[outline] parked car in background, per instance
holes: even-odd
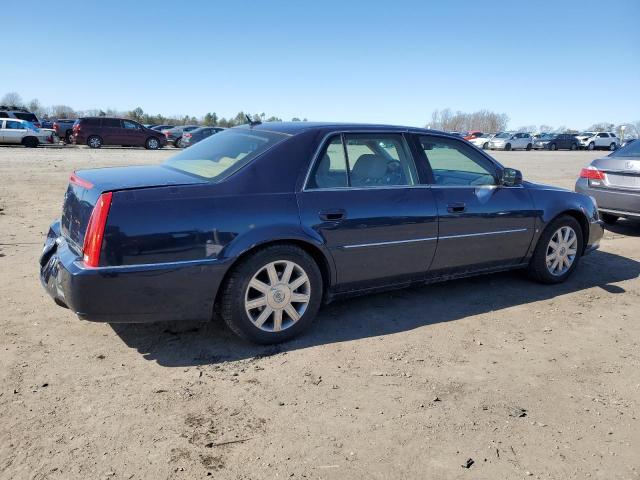
[[[224,130],[168,159],[164,164],[84,170],[72,173],[59,220],[51,224],[40,259],[40,282],[59,305],[68,307],[82,319],[105,322],[126,322],[198,320],[207,321],[219,314],[234,332],[256,343],[276,343],[292,338],[310,325],[322,304],[344,296],[512,269],[526,269],[533,279],[548,284],[562,283],[575,271],[582,256],[597,248],[603,233],[594,201],[587,195],[523,181],[520,171],[505,167],[463,139],[432,130],[393,126],[296,122],[245,125]]]
[[[181,141],[182,137],[185,132],[190,132],[200,127],[197,125],[182,125],[166,130],[162,130],[165,136],[168,143],[172,143],[174,147],[181,148]]]
[[[161,131],[170,129],[175,127],[175,125],[166,125],[162,124],[160,125],[156,125],[152,127],[149,127],[153,130],[155,130],[161,132]]]
[[[70,144],[72,143],[73,126],[76,120],[77,119],[56,119],[53,124],[53,128],[56,132],[59,138],[61,138],[65,143]]]
[[[53,129],[53,121],[52,121],[48,119],[40,119],[41,128],[46,129]]]
[[[640,142],[635,141],[613,152],[607,156],[595,160],[587,167],[582,169],[575,187],[576,191],[592,196],[596,200],[598,208],[605,223],[614,224],[620,217],[640,220]]]
[[[626,137],[621,145],[621,147],[623,147],[636,141],[638,139],[631,137]]]
[[[575,135],[570,134],[548,133],[542,135],[534,140],[533,147],[535,150],[546,149],[554,151],[559,149],[576,150],[579,148],[579,142]]]
[[[41,144],[50,144],[54,142],[51,132],[42,131],[29,121],[12,118],[0,118],[0,143],[5,144],[22,145],[29,148],[34,148]]]
[[[614,132],[583,132],[575,136],[579,140],[580,147],[588,150],[603,149],[614,150],[620,146],[620,141]]]
[[[26,109],[21,107],[13,106],[0,105],[0,118],[11,118],[23,120],[30,122],[37,128],[41,128],[41,124],[37,116]]]
[[[184,148],[191,146],[206,138],[225,129],[221,127],[201,127],[191,131],[183,133],[181,141],[181,146]]]
[[[479,136],[483,134],[481,131],[467,131],[463,137],[463,138],[468,141]]]
[[[102,117],[87,117],[80,118],[74,123],[72,137],[73,143],[81,145],[87,145],[92,148],[99,148],[105,145],[132,146],[144,147],[148,149],[157,149],[166,145],[166,140],[160,132],[146,128],[140,124],[132,120],[118,118]]]
[[[489,141],[495,136],[492,134],[484,133],[480,133],[480,134],[468,140],[471,143],[477,147],[487,150],[489,147]]]
[[[489,141],[489,149],[494,150],[506,150],[506,151],[520,149],[532,150],[533,145],[533,139],[531,134],[522,132],[514,133],[516,132],[500,132]]]

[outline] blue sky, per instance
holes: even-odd
[[[435,108],[468,111],[488,109],[510,115],[510,127],[535,124],[583,128],[600,121],[621,122],[640,120],[640,0],[535,2],[483,1],[428,2],[424,1],[211,1],[113,0],[105,1],[65,0],[63,9],[55,1],[31,0],[27,11],[24,2],[1,2],[3,38],[15,39],[5,45],[0,80],[0,96],[9,91],[18,91],[26,101],[37,97],[44,105],[67,104],[77,109],[104,108],[127,110],[140,106],[149,113],[204,115],[209,110],[228,117],[242,110],[290,119],[293,115],[315,120],[374,122],[425,126]]]

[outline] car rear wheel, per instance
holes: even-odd
[[[160,143],[157,138],[153,137],[149,137],[151,138],[148,138],[145,144],[145,148],[147,149],[154,150],[160,148]]]
[[[553,151],[557,150],[557,147],[555,143],[552,143],[549,147],[549,149]]]
[[[587,147],[588,151],[589,149],[590,151],[595,149],[595,144],[594,142],[590,142]]]
[[[616,145],[615,143],[611,143],[609,147],[609,150],[612,151],[616,150]]]
[[[602,219],[606,224],[611,225],[615,224],[618,221],[619,217],[615,215],[607,213],[600,213],[600,215]]]
[[[173,143],[174,147],[178,148],[182,147],[181,146],[182,137],[178,137]]]
[[[560,283],[566,280],[575,269],[580,259],[583,248],[583,240],[581,227],[576,219],[567,215],[562,215],[550,223],[542,233],[528,267],[528,273],[534,279],[542,283],[551,284]]]
[[[489,149],[489,143],[487,142],[485,142],[482,147],[485,150]]]
[[[574,151],[578,149],[578,145],[576,143],[572,143],[570,148],[573,152]]]
[[[528,151],[532,150],[532,144],[528,143],[530,144],[527,144],[526,149]]]
[[[33,137],[24,137],[22,141],[22,145],[28,148],[35,148],[38,146],[39,142],[37,138]]]
[[[72,133],[71,131],[67,131],[64,139],[65,143],[70,144],[72,143]]]
[[[505,151],[510,151],[512,148],[510,143],[507,143],[504,148]]]
[[[224,284],[219,306],[220,314],[231,330],[241,337],[254,343],[271,344],[285,341],[297,335],[313,322],[321,303],[323,287],[322,276],[317,264],[303,249],[292,245],[275,245],[258,251],[245,259],[235,266]]]
[[[90,136],[87,140],[87,145],[91,148],[101,148],[102,144],[102,139],[98,136],[93,135],[95,136]]]

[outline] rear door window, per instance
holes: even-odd
[[[127,120],[123,120],[122,122],[125,129],[137,130],[140,129],[139,125],[134,122]]]
[[[26,125],[24,123],[10,120],[8,120],[7,119],[5,128],[8,129],[26,129]]]
[[[106,119],[102,119],[102,126],[108,128],[121,128],[121,121],[118,119],[114,119],[104,118]]]

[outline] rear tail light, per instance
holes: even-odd
[[[186,133],[182,135],[184,136],[182,137],[191,138],[192,136],[192,134],[188,133]]]
[[[83,260],[86,266],[93,267],[97,267],[99,264],[100,255],[106,222],[111,204],[112,196],[112,192],[107,192],[101,194],[94,208],[90,217],[88,226],[85,235],[83,249]]]
[[[605,180],[606,176],[605,172],[603,172],[594,167],[588,167],[582,169],[580,173],[580,178],[585,178],[591,180],[601,180],[599,181]]]
[[[75,172],[71,174],[69,182],[75,185],[81,186],[82,187],[88,190],[93,188],[94,185],[90,182],[80,177],[79,177]]]

